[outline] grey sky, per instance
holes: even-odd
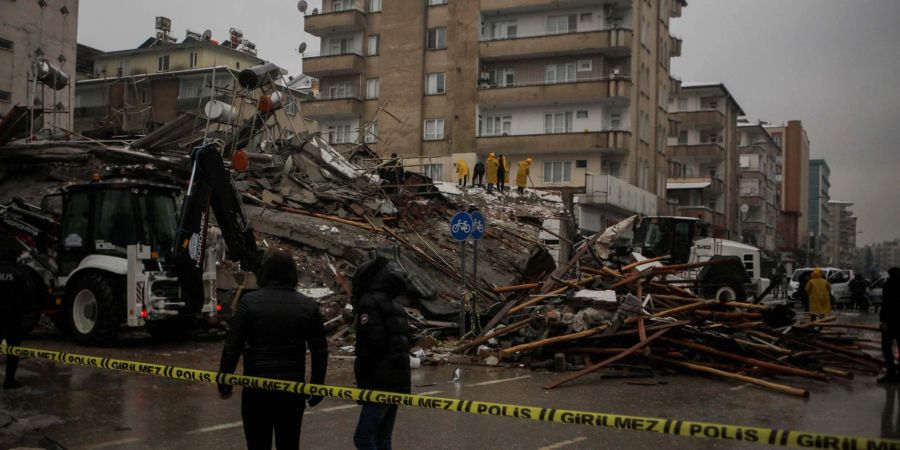
[[[857,202],[856,211],[860,219],[860,243],[899,238],[900,214],[898,184],[900,168],[900,140],[894,130],[900,123],[900,28],[895,25],[900,16],[900,0],[690,0],[682,18],[674,20],[673,32],[684,39],[683,56],[674,60],[673,72],[685,81],[724,81],[751,118],[779,123],[792,119],[802,119],[810,134],[813,158],[825,158],[832,169],[832,198]],[[183,38],[185,28],[200,32],[211,28],[216,39],[224,39],[230,26],[241,28],[247,37],[258,45],[260,57],[276,62],[296,75],[302,65],[295,49],[302,40],[309,43],[310,51],[317,51],[319,40],[303,32],[303,21],[293,0],[156,0],[149,2],[114,0],[81,0],[79,42],[109,51],[135,47],[153,33],[153,18],[159,14],[172,18],[175,37]],[[319,7],[322,0],[311,0],[311,7]]]

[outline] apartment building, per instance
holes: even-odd
[[[832,265],[844,268],[852,268],[855,263],[857,228],[857,218],[853,214],[852,208],[855,204],[852,202],[831,200],[829,203],[829,208],[832,226],[830,231],[830,235],[826,250],[828,262]]]
[[[815,159],[809,161],[809,190],[808,209],[809,213],[807,222],[809,233],[810,260],[812,264],[823,264],[830,263],[827,259],[827,250],[830,244],[832,221],[830,206],[830,169],[826,161],[822,159]]]
[[[740,122],[738,126],[739,138],[740,194],[740,210],[741,234],[743,242],[756,246],[772,254],[776,251],[776,231],[781,207],[781,185],[779,177],[782,171],[781,162],[781,148],[761,123]]]
[[[669,111],[677,129],[676,135],[668,138],[668,149],[669,167],[667,184],[668,200],[677,215],[699,218],[710,225],[715,236],[737,240],[740,238],[739,171],[738,136],[737,119],[745,113],[723,83],[683,83],[679,92],[671,97]]]
[[[43,111],[43,125],[48,131],[72,130],[71,104],[74,100],[74,90],[70,81],[74,81],[76,70],[76,44],[79,0],[42,0],[38,1],[0,1],[0,92],[0,118],[16,105],[32,105]],[[46,82],[34,84],[36,74],[40,77],[42,72],[46,73],[47,65],[51,65],[60,71],[63,75],[48,74]]]
[[[778,224],[776,243],[779,251],[788,254],[807,248],[809,239],[808,231],[809,195],[809,167],[810,139],[800,120],[793,120],[782,126],[765,126],[775,142],[782,148],[781,160],[782,164],[781,183],[782,194],[781,213]]]
[[[305,19],[305,31],[321,38],[321,52],[304,56],[304,73],[320,79],[320,97],[304,106],[304,115],[319,122],[320,128],[333,144],[348,146],[362,141],[381,153],[395,152],[406,157],[420,157],[428,174],[437,179],[451,180],[454,160],[467,158],[469,165],[491,153],[505,154],[513,167],[524,158],[534,158],[531,176],[534,187],[570,188],[590,191],[577,199],[586,216],[581,226],[595,229],[635,211],[655,214],[665,193],[665,140],[668,130],[666,106],[674,83],[669,72],[670,57],[680,54],[681,41],[669,33],[669,19],[680,16],[684,0],[394,0],[325,0],[321,10],[310,11]]]

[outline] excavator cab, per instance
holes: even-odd
[[[673,264],[682,264],[688,262],[698,228],[698,219],[683,217],[669,217],[651,216],[642,218],[635,228],[633,243],[634,248],[644,256],[650,258],[669,255],[669,262]]]

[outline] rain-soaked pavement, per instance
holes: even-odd
[[[657,377],[666,383],[654,386],[631,385],[620,379],[601,380],[590,377],[551,392],[539,387],[559,375],[522,369],[463,367],[461,383],[449,383],[454,365],[414,369],[413,382],[417,393],[537,406],[715,422],[874,437],[900,437],[900,387],[877,385],[873,376],[857,376],[855,380],[836,380],[828,384],[791,379],[790,384],[810,390],[811,398],[801,399],[762,390],[756,387],[697,376],[671,375]],[[0,391],[0,449],[22,447],[80,449],[244,449],[239,407],[239,394],[223,402],[213,386],[28,360],[22,363],[19,380],[26,386],[16,391]],[[684,448],[708,449],[763,448],[755,445],[667,436],[650,433],[545,423],[408,408],[400,411],[394,435],[394,448],[579,449],[616,448],[641,449]],[[54,332],[46,331],[35,334],[26,346],[211,370],[216,370],[222,342],[215,341],[166,344],[135,338],[116,348],[82,349]],[[356,404],[327,399],[316,408],[308,409],[303,424],[302,445],[306,448],[329,449],[352,449],[352,433],[359,410]],[[335,357],[330,360],[328,384],[353,385],[351,359]],[[846,314],[841,320],[877,323],[876,315]]]

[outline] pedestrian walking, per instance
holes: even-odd
[[[869,286],[868,282],[862,274],[856,274],[853,280],[850,281],[849,286],[852,302],[860,312],[867,312],[869,308],[869,302],[867,296],[867,291]]]
[[[486,169],[484,163],[480,161],[475,163],[473,175],[472,184],[473,189],[475,186],[482,187],[484,183],[484,177]]]
[[[528,157],[525,161],[520,162],[518,165],[518,170],[516,178],[517,189],[519,194],[524,194],[524,189],[527,187],[530,174],[530,169],[532,162],[532,158]]]
[[[456,167],[456,171],[458,180],[458,185],[461,187],[466,187],[468,182],[468,178],[469,172],[468,166],[465,160],[460,159],[454,166]]]
[[[382,257],[377,257],[358,268],[353,279],[353,303],[356,314],[356,357],[354,368],[357,385],[360,389],[369,389],[401,393],[411,393],[410,359],[409,354],[411,337],[405,309],[397,301],[397,297],[405,292],[407,284],[405,278],[392,267],[388,260]],[[392,434],[398,407],[394,405],[362,402],[362,408],[353,438],[355,446],[359,449],[389,450],[392,446]]]
[[[504,192],[505,188],[508,183],[509,171],[509,163],[505,156],[501,154],[498,158],[498,189],[501,194]]]
[[[29,300],[28,277],[27,271],[17,262],[16,244],[9,236],[0,237],[0,290],[3,294],[0,300],[0,340],[11,346],[20,346],[25,334],[26,304]],[[19,361],[19,356],[6,355],[6,371],[3,385],[4,389],[15,389],[21,386],[16,377]]]
[[[809,298],[809,311],[811,314],[812,320],[816,320],[825,316],[831,313],[831,286],[829,282],[824,279],[823,273],[820,268],[815,268],[809,280],[804,288]]]
[[[327,367],[327,345],[322,316],[315,301],[295,291],[298,280],[296,265],[291,255],[278,251],[272,251],[264,258],[258,278],[259,290],[242,296],[238,302],[225,342],[220,365],[220,373],[234,373],[239,359],[243,355],[244,375],[304,382],[307,347],[311,354],[311,383],[324,384]],[[298,450],[306,397],[291,393],[243,388],[241,410],[248,450],[271,450],[273,431],[277,450]],[[232,396],[232,385],[219,385],[219,392],[224,400]],[[313,407],[322,401],[322,397],[314,396],[308,399],[308,406]]]
[[[881,383],[893,383],[900,382],[900,376],[895,358],[894,345],[896,341],[900,347],[900,267],[891,267],[888,272],[889,277],[883,286],[883,295],[880,313],[880,327],[882,335],[882,349],[887,372],[885,376],[876,380]]]
[[[488,194],[492,194],[494,187],[498,184],[499,166],[500,168],[499,162],[494,153],[490,153],[486,161],[486,168],[487,190]]]

